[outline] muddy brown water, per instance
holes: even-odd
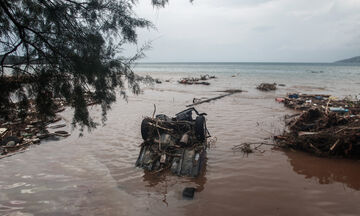
[[[207,112],[207,123],[212,136],[217,138],[217,143],[208,150],[206,164],[201,176],[195,179],[175,176],[168,173],[153,175],[134,167],[141,141],[140,126],[143,116],[152,115],[154,102],[157,106],[157,112],[172,115],[185,108],[195,96],[217,96],[219,92],[205,91],[203,87],[182,87],[171,89],[171,84],[166,84],[161,88],[149,88],[141,95],[129,98],[129,102],[119,101],[114,105],[105,125],[90,133],[85,132],[84,137],[79,137],[76,128],[69,138],[58,141],[51,141],[33,146],[26,152],[0,160],[0,215],[360,215],[360,162],[352,160],[319,158],[305,153],[275,149],[270,146],[261,146],[259,151],[248,155],[230,150],[235,145],[244,142],[260,142],[283,129],[283,115],[292,112],[274,101],[275,93],[261,93],[253,91],[233,95],[220,100],[198,106],[198,111]],[[195,187],[197,191],[193,200],[184,200],[181,194],[184,187]],[[60,114],[69,122],[71,121],[71,110],[67,110]],[[99,121],[100,108],[95,106],[91,110]]]

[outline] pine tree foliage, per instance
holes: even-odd
[[[106,120],[106,114],[110,107],[115,101],[118,93],[125,96],[125,90],[129,88],[135,95],[140,91],[138,79],[131,68],[132,63],[143,55],[143,47],[135,56],[128,58],[122,49],[125,44],[137,44],[137,28],[153,28],[152,23],[145,19],[137,17],[133,10],[136,5],[136,0],[0,0],[0,116],[6,118],[15,97],[23,111],[20,115],[25,115],[30,99],[35,101],[38,114],[44,117],[53,116],[57,108],[53,98],[60,98],[66,101],[74,110],[73,124],[85,127],[92,128],[96,126],[89,113],[85,97],[90,95],[91,99],[101,104],[103,120]],[[168,0],[152,0],[151,3],[156,7],[164,7]],[[11,78],[6,71],[12,71]],[[21,56],[14,60],[15,56]]]

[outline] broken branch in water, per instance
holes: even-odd
[[[277,144],[273,144],[264,142],[256,142],[252,143],[247,142],[237,145],[233,146],[232,149],[234,151],[240,151],[244,153],[245,154],[253,153],[255,151],[253,150],[258,150],[259,147],[263,145],[277,146],[275,145]],[[251,145],[258,145],[253,148],[251,148]],[[262,153],[263,153],[263,151],[259,151]]]

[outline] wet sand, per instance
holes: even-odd
[[[144,89],[144,93],[135,97],[131,96],[128,103],[119,99],[109,114],[106,125],[80,138],[74,129],[72,136],[62,140],[33,146],[27,152],[0,160],[0,215],[22,214],[37,215],[228,215],[359,215],[360,185],[359,161],[349,160],[318,158],[305,153],[275,149],[270,146],[261,146],[262,151],[247,155],[230,150],[235,145],[244,142],[253,142],[260,141],[282,131],[284,114],[294,112],[273,101],[275,97],[285,93],[287,89],[266,93],[259,92],[255,90],[233,95],[214,102],[198,105],[197,110],[208,113],[207,122],[211,135],[217,138],[216,145],[208,150],[206,165],[201,176],[195,179],[174,176],[168,173],[153,175],[134,167],[141,141],[140,126],[143,116],[152,115],[154,102],[157,106],[157,112],[172,115],[184,109],[186,105],[191,103],[194,97],[212,97],[218,95],[214,90],[223,90],[228,85],[224,82],[223,86],[219,85],[210,88],[198,86],[184,87],[174,83],[167,83]],[[184,200],[180,194],[185,187],[197,187],[194,200]],[[100,107],[94,106],[91,111],[100,122]],[[68,109],[60,114],[70,122],[72,111]]]

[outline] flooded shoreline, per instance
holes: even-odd
[[[290,84],[274,92],[258,92],[252,83],[246,83],[246,78],[231,78],[231,74],[226,74],[213,81],[209,87],[194,86],[183,87],[173,83],[166,83],[145,88],[143,94],[136,96],[130,96],[128,103],[119,99],[110,112],[105,126],[79,137],[76,130],[66,139],[34,146],[24,153],[0,160],[0,215],[159,215],[163,214],[180,215],[242,215],[358,215],[360,208],[358,204],[360,200],[360,175],[358,171],[360,162],[355,160],[318,158],[302,152],[292,151],[285,151],[268,146],[261,146],[262,151],[247,155],[230,150],[235,145],[244,142],[255,142],[263,140],[282,131],[284,126],[283,116],[294,112],[273,101],[275,97],[281,96],[296,84]],[[239,86],[248,92],[239,93],[219,100],[197,106],[197,110],[208,113],[207,124],[212,136],[217,137],[217,143],[207,151],[206,167],[197,179],[179,177],[168,173],[153,175],[135,167],[135,162],[139,152],[141,143],[140,126],[143,116],[152,115],[154,103],[157,107],[157,113],[165,113],[171,116],[180,111],[196,97],[213,97],[219,95],[217,91]],[[194,200],[184,200],[180,194],[185,187],[197,187]],[[97,121],[101,121],[100,108],[94,105],[90,111]],[[61,115],[66,120],[71,121],[71,110],[66,109]],[[299,86],[313,86],[306,83],[298,83]],[[160,73],[162,79],[168,78]]]

